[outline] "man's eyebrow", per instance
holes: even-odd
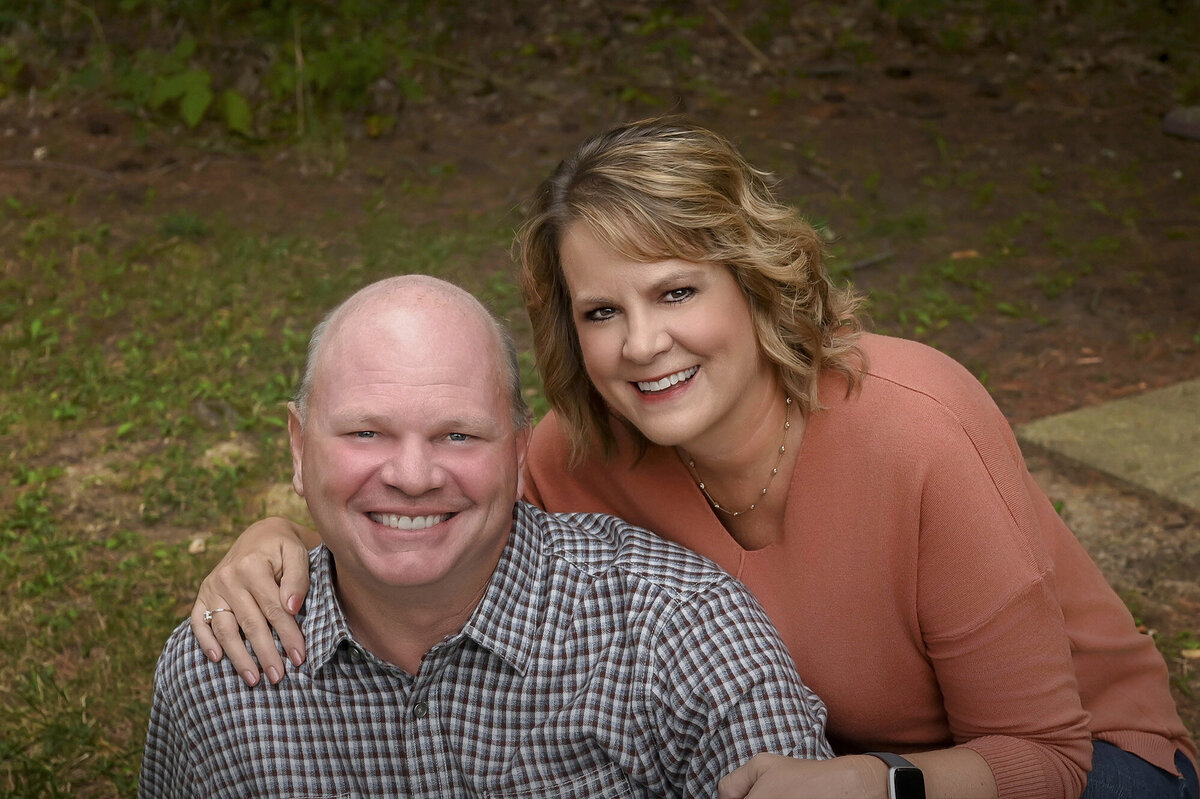
[[[338,425],[367,429],[388,426],[401,417],[394,414],[382,414],[360,409],[349,409],[331,415]],[[451,415],[436,420],[436,426],[447,430],[462,429],[486,429],[496,424],[496,420],[492,415],[481,413],[465,413]]]
[[[352,426],[359,426],[366,428],[378,426],[389,421],[390,417],[360,409],[347,409],[331,414],[331,418],[340,424]]]
[[[442,422],[443,426],[452,429],[479,430],[489,429],[493,427],[497,424],[497,418],[488,414],[480,414],[470,413],[449,417]]]

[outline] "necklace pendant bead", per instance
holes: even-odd
[[[699,488],[714,510],[724,513],[732,517],[736,517],[756,509],[757,503],[752,503],[745,511],[732,511],[723,507],[717,502],[712,497],[707,491],[705,482],[701,478],[696,468],[695,459],[689,457],[685,462],[693,474]],[[771,481],[778,473],[780,464],[783,456],[786,451],[786,440],[787,434],[790,429],[790,408],[793,403],[791,396],[785,396],[786,407],[783,440],[779,448],[775,466],[768,477],[767,484],[761,490],[759,496],[766,496]]]

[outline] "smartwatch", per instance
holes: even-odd
[[[925,788],[923,775],[920,769],[909,761],[895,754],[883,752],[867,752],[866,754],[883,760],[889,766],[888,777],[888,799],[925,799]]]

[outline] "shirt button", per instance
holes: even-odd
[[[417,702],[413,708],[413,716],[418,719],[421,719],[427,716],[429,711],[428,706],[425,702]]]

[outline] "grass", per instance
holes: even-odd
[[[483,255],[503,254],[510,228],[500,221],[465,219],[452,231],[406,227],[396,219],[375,214],[348,241],[320,242],[294,237],[258,237],[221,220],[186,215],[85,224],[11,202],[0,217],[7,268],[0,290],[0,444],[7,455],[0,464],[0,654],[0,794],[18,796],[129,796],[134,790],[151,690],[150,676],[162,642],[185,614],[199,580],[217,559],[204,543],[209,532],[237,530],[262,512],[258,492],[288,475],[283,405],[294,387],[310,328],[321,314],[355,287],[390,274],[415,270],[452,277],[474,289],[504,315],[517,309],[517,292],[507,274],[479,268]]]
[[[233,221],[193,210],[158,211],[153,188],[136,216],[71,217],[71,197],[49,209],[0,199],[0,459],[0,730],[0,796],[130,796],[134,789],[157,654],[229,535],[263,513],[262,490],[289,475],[282,407],[296,380],[309,330],[324,311],[360,284],[399,272],[432,272],[463,283],[514,325],[519,342],[528,336],[506,254],[512,217],[441,214],[437,225],[414,224],[379,192],[336,237],[263,235]],[[111,0],[88,4],[53,0],[41,25],[17,25],[40,5],[20,0],[0,13],[0,97],[26,90],[30,74],[48,82],[33,88],[53,101],[79,94],[132,111],[144,126],[187,125],[197,147],[237,149],[256,139],[296,136],[289,153],[312,174],[337,174],[349,161],[346,117],[364,114],[364,89],[384,76],[415,105],[423,92],[448,92],[458,73],[431,67],[437,54],[464,58],[458,65],[535,79],[546,66],[539,52],[561,49],[571,70],[598,61],[625,65],[597,82],[606,108],[621,102],[659,106],[665,83],[689,90],[715,106],[742,100],[716,83],[722,68],[695,37],[712,19],[644,9],[594,30],[559,17],[494,54],[457,47],[437,17],[469,5],[405,3],[383,13],[381,26],[361,24],[373,4],[315,4],[302,20],[238,16],[255,4]],[[882,169],[866,164],[856,180],[841,181],[846,158],[799,134],[763,164],[785,174],[799,163],[838,194],[796,199],[831,235],[835,270],[868,286],[879,330],[936,341],[937,332],[997,315],[1050,324],[1046,310],[1068,293],[1087,290],[1088,275],[1135,259],[1152,190],[1138,164],[1107,157],[1089,166],[1058,158],[1014,168],[1015,178],[978,166],[962,138],[930,122],[926,152],[904,154],[930,167],[912,186],[890,185]],[[877,8],[948,54],[978,47],[983,18],[1006,48],[1036,31],[1054,40],[1060,28],[1019,3],[881,0]],[[802,54],[803,60],[871,65],[880,30],[839,4],[814,4],[836,20],[826,47]],[[1184,23],[1148,24],[1180,73],[1178,101],[1200,99],[1200,70]],[[257,110],[247,137],[219,103],[237,76],[228,64],[250,56],[264,68],[248,91]],[[795,3],[767,0],[738,18],[755,45],[765,50],[795,16]],[[423,177],[398,189],[412,205],[433,204],[457,165],[430,162]],[[1098,14],[1120,20],[1164,11],[1118,0],[1067,3],[1077,21]],[[185,108],[204,88],[181,80],[207,71],[214,96],[193,129]],[[768,99],[807,103],[807,86],[799,79],[765,86]],[[887,284],[848,268],[881,257],[901,276]],[[297,40],[318,70],[301,82],[289,70]],[[530,354],[521,358],[534,411],[545,412]],[[397,110],[383,108],[366,115],[366,136],[387,128]],[[1170,659],[1196,642],[1186,632],[1160,643]],[[1088,217],[1112,223],[1104,235],[1080,235],[1077,222]],[[610,42],[624,37],[643,59],[613,59]],[[319,67],[341,58],[349,67],[322,80]],[[1194,241],[1196,232],[1180,222],[1168,237]],[[54,48],[63,40],[79,45],[70,58]],[[192,30],[195,50],[176,50]],[[1130,287],[1146,278],[1129,266]],[[390,35],[399,47],[377,48]]]
[[[505,256],[512,219],[462,216],[440,227],[416,227],[381,202],[335,240],[254,234],[224,219],[187,213],[86,222],[10,200],[0,213],[0,255],[7,267],[0,280],[0,444],[7,456],[0,463],[0,658],[0,794],[25,797],[128,796],[135,790],[154,664],[162,643],[185,615],[199,581],[219,556],[210,534],[225,536],[262,514],[262,490],[289,474],[282,409],[296,382],[309,330],[322,313],[359,285],[399,272],[432,272],[465,284],[526,336],[519,298]],[[909,335],[924,336],[987,313],[1034,317],[1038,311],[1014,302],[998,286],[1026,263],[1020,256],[1027,248],[1059,248],[1067,257],[1119,257],[1127,245],[1119,233],[1106,243],[1076,242],[1051,215],[1022,214],[995,222],[990,254],[934,258],[916,265],[893,289],[873,291],[875,317]],[[883,214],[868,179],[863,198],[829,208],[862,253],[942,234],[944,218],[934,205]],[[1028,274],[1051,300],[1086,276],[1088,266]],[[545,412],[529,352],[522,356],[535,410]],[[1162,643],[1169,655],[1191,644],[1182,638]],[[854,260],[842,247],[839,260]]]

